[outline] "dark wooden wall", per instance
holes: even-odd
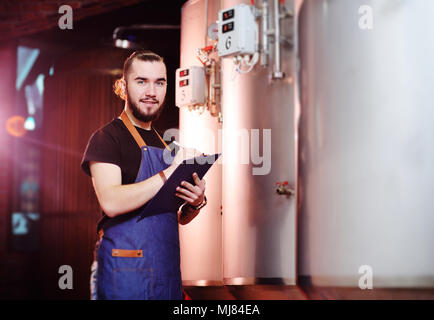
[[[21,259],[19,254],[11,254],[8,247],[10,218],[12,187],[11,189],[12,179],[12,151],[13,138],[6,132],[6,123],[8,118],[12,116],[15,108],[15,84],[17,64],[16,58],[17,42],[11,42],[0,47],[0,68],[1,72],[0,83],[0,182],[0,276],[0,297],[14,296],[10,286],[19,287],[20,279],[26,274],[17,268],[16,261]],[[12,274],[10,270],[16,270]]]
[[[80,168],[80,162],[88,140],[93,132],[118,115],[122,109],[122,102],[112,93],[112,87],[116,77],[116,71],[120,70],[125,53],[114,49],[90,49],[65,55],[56,65],[54,75],[46,80],[43,122],[43,139],[41,159],[41,232],[40,271],[43,296],[47,298],[70,298],[87,299],[89,295],[89,277],[93,248],[96,238],[96,223],[100,216],[100,209],[90,179]],[[59,275],[58,270],[61,265],[69,265],[73,268],[74,290],[60,290],[58,284]]]

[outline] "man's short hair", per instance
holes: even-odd
[[[115,94],[119,96],[121,99],[126,100],[126,88],[124,88],[122,80],[126,81],[126,77],[134,59],[138,59],[142,61],[153,62],[160,62],[165,63],[163,58],[157,54],[151,51],[147,50],[140,50],[132,53],[124,62],[122,78],[117,80],[114,85],[114,90]]]

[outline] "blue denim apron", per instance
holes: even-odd
[[[177,212],[170,212],[147,216],[143,219],[139,219],[143,209],[124,214],[110,219],[103,226],[102,238],[98,248],[97,293],[98,299],[182,299],[182,286],[180,266],[180,253]],[[160,172],[170,166],[163,161],[164,149],[151,146],[147,146],[129,119],[124,111],[120,117],[142,150],[140,168],[135,182],[140,182]],[[155,131],[167,149],[169,149],[162,138]]]

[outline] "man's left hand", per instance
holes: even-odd
[[[204,201],[205,185],[206,183],[204,179],[199,179],[197,173],[193,173],[193,179],[196,185],[193,185],[186,181],[182,181],[180,186],[177,187],[175,195],[183,199],[192,206],[198,206]]]

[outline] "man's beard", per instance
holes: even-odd
[[[131,101],[129,96],[126,98],[128,99],[128,103],[131,109],[133,115],[136,119],[141,121],[144,122],[148,122],[153,121],[158,119],[164,107],[166,98],[163,102],[160,106],[159,106],[157,110],[151,114],[144,114],[142,110],[134,103]]]

